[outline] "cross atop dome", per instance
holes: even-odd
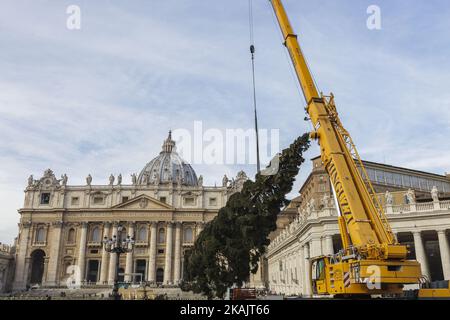
[[[175,141],[172,140],[172,133],[170,129],[168,137],[164,142],[162,148],[162,152],[165,153],[172,153],[175,147]]]

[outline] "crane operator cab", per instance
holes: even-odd
[[[322,295],[327,293],[326,278],[326,261],[327,257],[317,257],[312,260],[311,265],[311,276],[312,290],[314,295]]]

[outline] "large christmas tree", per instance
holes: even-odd
[[[214,220],[207,224],[196,241],[192,249],[185,253],[183,290],[189,290],[207,295],[209,297],[223,297],[227,289],[235,285],[240,286],[249,279],[250,272],[256,273],[259,260],[269,243],[268,236],[276,227],[277,216],[282,208],[290,203],[285,196],[291,191],[300,166],[304,161],[303,154],[310,146],[309,135],[305,134],[297,139],[291,146],[283,151],[279,158],[279,169],[272,175],[265,175],[257,174],[254,182],[250,180],[246,181],[241,191],[232,195],[227,202],[226,206],[220,209]]]

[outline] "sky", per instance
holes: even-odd
[[[195,121],[201,121],[204,129],[252,129],[253,121],[248,9],[248,0],[213,1],[209,0],[131,0],[77,0],[1,0],[0,5],[0,215],[0,242],[11,243],[17,234],[18,210],[22,205],[28,176],[41,177],[45,169],[51,168],[57,177],[66,172],[72,185],[84,184],[86,175],[92,174],[94,184],[106,184],[110,174],[123,174],[125,183],[130,183],[130,174],[140,172],[144,165],[158,154],[169,130],[183,129],[193,131]],[[442,174],[450,170],[450,58],[450,6],[447,0],[320,0],[314,1],[284,0],[286,8],[320,90],[326,93],[333,92],[343,123],[352,135],[363,159]],[[311,125],[304,121],[304,103],[268,0],[253,0],[254,27],[256,51],[256,74],[259,127],[265,129],[279,129],[280,148],[286,148],[298,135],[311,130]],[[194,164],[197,175],[203,175],[205,185],[220,184],[224,173],[231,177],[243,168],[252,177],[256,169],[254,165]],[[308,153],[290,197],[294,197],[311,169],[309,159],[320,153],[315,144]],[[75,4],[81,9],[81,30],[67,29],[67,7]],[[381,30],[369,30],[366,23],[370,4],[381,8]]]

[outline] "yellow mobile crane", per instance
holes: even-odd
[[[322,161],[329,175],[340,213],[338,221],[344,250],[334,256],[311,257],[313,293],[318,295],[349,296],[386,294],[391,295],[402,294],[404,284],[418,284],[422,277],[420,265],[416,260],[407,260],[408,249],[406,245],[399,244],[389,225],[382,207],[374,195],[374,191],[351,137],[341,123],[334,101],[334,95],[326,96],[319,93],[299,44],[298,39],[292,28],[281,0],[269,0],[274,10],[306,101],[306,109],[314,128],[310,138],[317,140],[320,146]]]

